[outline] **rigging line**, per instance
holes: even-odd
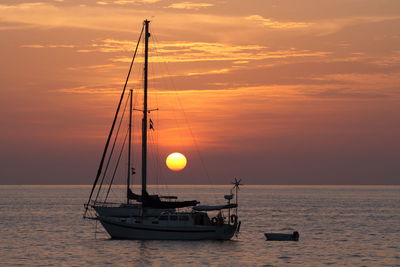
[[[153,160],[153,164],[156,171],[156,189],[159,195],[161,191],[160,190],[162,186],[160,183],[161,172],[160,169],[160,158],[161,158],[158,147],[158,131],[156,130],[151,132],[150,133],[149,138],[150,136],[150,142],[152,145],[151,147],[150,145],[151,152],[150,154]]]
[[[158,173],[159,175],[159,159],[160,157],[157,148],[156,138],[157,134],[155,131],[152,131],[149,135],[150,142],[151,146],[149,146],[149,150],[150,150],[149,156],[151,157],[151,161],[153,165],[154,168],[151,169],[155,169],[156,189],[157,193],[160,194],[160,187]]]
[[[96,240],[97,238],[96,239],[97,236],[97,225],[98,221],[96,219],[95,224],[94,237]]]
[[[168,97],[167,96],[167,101],[168,105],[170,105],[172,112],[173,119],[175,122],[175,124],[177,129],[181,129],[181,125],[178,118],[177,113],[178,113],[176,109],[175,108],[175,103],[173,103],[171,94],[167,89],[166,93]],[[161,58],[160,53],[158,53],[157,46],[158,44],[158,40],[155,34],[153,32],[154,44],[154,50],[157,56]],[[178,131],[178,136],[179,144],[180,148],[182,148],[183,140],[184,139],[181,131]],[[171,82],[171,87],[173,87],[171,80],[167,80]],[[166,62],[161,62],[160,60],[160,63],[164,63]],[[165,70],[166,68],[163,64],[164,68]]]
[[[148,136],[149,138],[149,147],[148,145],[149,151],[149,162],[151,166],[150,166],[151,168],[149,169],[154,170],[156,167],[157,158],[156,156],[155,147],[156,147],[154,135],[153,131],[151,131]],[[156,190],[160,189],[158,188],[158,184],[156,184]],[[152,176],[154,176],[154,173],[152,173]],[[160,191],[156,191],[158,192]]]
[[[201,163],[204,171],[210,184],[213,184],[211,178],[207,169],[205,165],[205,163],[200,153],[197,141],[194,135],[186,113],[183,108],[183,106],[178,95],[178,93],[174,83],[172,79],[171,80],[171,75],[169,71],[168,67],[165,63],[164,65],[165,66],[168,76],[168,77],[172,85],[174,91],[176,95],[177,101],[180,107],[185,119],[187,125],[195,146],[195,148]],[[157,39],[154,35],[153,37],[157,43],[158,41]]]
[[[132,176],[132,180],[131,184],[133,185],[136,178],[139,174],[140,168],[137,167],[140,166],[140,161],[139,163],[140,156],[134,156],[136,155],[140,155],[140,152],[137,144],[135,144],[135,140],[140,140],[140,137],[138,137],[138,133],[135,134],[136,125],[141,125],[141,122],[139,116],[133,115],[136,113],[133,113],[132,118],[132,152],[132,161],[133,165],[131,166],[134,168],[135,174]],[[140,108],[140,100],[142,93],[140,89],[134,89],[133,97],[133,110],[136,110]],[[135,73],[135,77],[133,77],[133,80],[138,81],[140,81],[142,76],[143,69],[139,68]],[[134,88],[138,88],[141,86],[136,84],[135,83]],[[136,183],[137,186],[140,183]],[[140,48],[143,49],[143,47]],[[139,55],[140,57],[140,52]]]
[[[177,129],[183,129],[179,120],[178,115],[177,117],[178,112],[175,107],[176,105],[173,101],[174,98],[169,91],[168,89],[166,92],[167,96],[167,103],[171,108],[172,112],[172,116],[175,123]],[[166,174],[164,170],[160,168],[159,173],[159,180],[160,180],[159,184],[162,183],[162,188],[169,194],[170,189],[169,189],[167,179],[168,174]],[[157,36],[158,35],[154,34],[155,30],[153,28],[154,45],[154,51],[157,56],[161,58],[160,54],[157,49],[158,41]],[[178,131],[178,135],[179,145],[180,149],[183,149],[182,145],[183,143],[183,136],[182,131]],[[164,66],[164,69],[166,71],[165,62],[159,62],[165,64],[159,64]],[[171,79],[169,81],[171,85],[172,87],[173,85]],[[161,157],[158,151],[157,154],[160,159]],[[156,94],[157,98],[158,101],[158,94]],[[157,141],[158,139],[158,134],[157,136]],[[159,113],[157,113],[158,117]]]
[[[112,178],[110,182],[109,189],[108,187],[107,193],[105,198],[104,203],[106,202],[109,195],[110,189],[111,191],[111,186],[114,180],[119,164],[124,148],[128,134],[128,129],[125,135],[124,139],[120,152],[113,174]]]
[[[169,189],[167,185],[166,180],[164,177],[164,175],[161,167],[160,166],[160,162],[161,161],[157,160],[157,175],[158,173],[157,180],[157,184],[158,184],[161,189],[162,187],[165,191],[169,192]],[[157,159],[161,159],[161,155],[157,146],[157,149],[155,153],[157,157]],[[156,138],[158,141],[158,135],[157,133]]]
[[[160,157],[159,133],[160,130],[157,130],[156,134],[155,132],[156,138],[156,146],[157,164],[157,183],[160,184],[161,166],[161,161],[160,163],[161,155]],[[159,121],[159,112],[157,112],[156,117],[156,121],[157,125],[159,125],[158,127],[160,127]],[[157,107],[158,105],[158,94],[156,97]]]
[[[160,166],[160,162],[161,156],[159,150],[159,134],[158,130],[156,134],[156,142],[157,168],[157,183],[161,189],[161,186],[165,191],[169,192],[169,188],[167,184],[167,179],[165,179],[163,171]],[[156,36],[154,28],[153,27],[153,31],[154,43],[153,50],[156,55],[157,56],[161,58],[160,54],[159,54],[157,49],[158,41]],[[176,115],[173,111],[173,117],[176,125],[179,130],[180,126],[180,125]],[[159,101],[158,94],[156,93],[155,92],[156,104],[156,105],[158,109]],[[183,138],[181,133],[179,131],[179,139],[182,145],[182,142]],[[156,120],[158,126],[159,124],[159,114],[157,111]],[[173,105],[171,102],[171,109],[174,111]],[[170,95],[167,91],[167,95],[170,96]],[[162,185],[160,184],[163,183]]]
[[[95,200],[96,203],[97,201],[99,196],[104,180],[107,173],[110,162],[115,148],[116,143],[119,133],[122,122],[126,111],[127,105],[129,98],[127,98],[120,120],[115,136],[111,151],[104,171],[103,174],[103,176],[99,186]]]
[[[161,188],[169,195],[170,194],[170,189],[168,185],[168,180],[167,176],[168,176],[164,170],[164,169],[158,166],[159,167],[157,181]],[[167,96],[167,105],[171,107],[173,119],[177,128],[178,129],[182,129],[182,128],[177,115],[178,113],[175,107],[175,103],[173,103],[173,98],[168,89],[166,92]],[[153,26],[154,51],[157,56],[161,58],[160,54],[157,49],[158,43],[157,35],[154,32],[156,31]],[[180,149],[183,149],[183,139],[182,131],[178,131],[178,135],[179,145]],[[157,155],[158,159],[162,159],[159,151],[159,146],[157,146]],[[159,136],[158,131],[156,136],[157,142],[158,145]],[[159,65],[163,65],[164,69],[166,69],[165,64],[165,62],[159,62],[164,64],[165,65],[161,64]],[[158,106],[158,94],[156,94],[156,98],[157,104]],[[157,120],[159,123],[159,113],[157,113]],[[170,80],[171,86],[173,86],[171,81],[171,77]]]
[[[156,146],[156,155],[157,159],[156,164],[157,176],[156,174],[157,184],[160,184],[159,177],[160,179],[160,159],[161,159],[159,151],[159,146],[160,148],[159,141],[159,134],[160,130],[159,117],[159,112],[160,111],[156,112],[156,123],[157,131],[155,132]],[[155,96],[156,103],[156,107],[159,108],[159,100],[158,93],[156,93]]]
[[[153,173],[149,170],[152,170],[153,169],[154,159],[153,146],[154,144],[152,135],[149,131],[148,134],[148,147],[147,145],[148,152],[147,157],[148,155],[148,177],[152,177]],[[150,186],[151,182],[150,179],[148,179],[148,183]],[[151,189],[153,189],[152,187]]]
[[[91,190],[87,204],[85,206],[85,211],[84,215],[85,217],[94,191],[102,171],[104,161],[108,148],[109,144],[115,125],[119,111],[122,101],[131,72],[136,55],[144,29],[143,25],[142,28],[134,53],[130,66],[124,86],[116,112],[114,118],[105,146],[101,160],[99,166],[96,177]]]
[[[195,144],[195,146],[197,150],[198,156],[201,161],[203,169],[205,173],[210,184],[212,184],[210,179],[210,175],[209,175],[204,163],[204,160],[203,160],[199,151],[197,142]],[[169,70],[166,66],[165,62],[161,62],[164,67],[167,71],[166,71],[169,75],[168,77],[171,85],[174,87],[175,93],[175,95],[177,95],[176,88],[171,78],[171,73],[170,75]],[[185,117],[187,125],[189,125],[186,113],[184,113],[183,106],[181,102],[178,103],[181,105],[179,105],[181,109],[185,115]],[[157,44],[157,38],[154,33],[154,29],[153,32],[153,36],[156,44]],[[196,140],[192,131],[191,130],[191,135],[194,142],[195,142]],[[179,125],[178,121],[175,114],[174,118],[177,125]],[[155,46],[155,51],[158,55],[157,46],[158,45],[155,45]],[[170,95],[170,93],[171,92],[167,91],[167,95]],[[160,176],[162,179],[162,172]],[[165,187],[167,188],[166,184]],[[175,106],[175,104],[172,105]],[[181,138],[182,140],[182,135]]]
[[[158,120],[156,120],[156,129],[153,128],[153,131],[150,131],[150,135],[152,146],[151,148],[153,161],[153,165],[155,170],[154,175],[155,175],[156,189],[158,194],[160,193],[159,174],[159,165],[160,160],[158,150],[159,152],[158,133]],[[153,102],[155,98],[155,108],[158,110],[159,106],[158,99],[158,94],[155,89],[152,93],[149,94],[151,102]],[[156,64],[152,64],[150,65],[149,66],[149,72],[151,73],[151,77],[156,77],[156,72],[157,72],[156,68],[157,66]],[[155,46],[152,46],[152,49],[149,51],[153,53],[157,51],[155,51]],[[156,118],[158,118],[158,111],[156,113]],[[153,119],[154,121],[154,117],[152,117]],[[154,28],[153,31],[154,33]]]
[[[132,161],[132,166],[130,167],[134,168],[130,170],[131,172],[136,169],[135,168],[134,159],[135,161],[134,144],[135,136],[134,131],[135,127],[133,126],[135,125],[134,116],[132,112],[132,119],[131,130],[133,134],[132,135],[132,141],[131,139],[132,145],[132,153],[131,151],[132,156],[131,163]],[[137,99],[137,93],[133,94],[133,110],[135,110]],[[131,180],[131,184],[133,184],[133,179],[134,174],[132,174]]]

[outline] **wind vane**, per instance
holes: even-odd
[[[233,178],[236,180],[234,182],[230,182],[234,185],[233,189],[239,190],[239,186],[241,185],[245,185],[243,184],[241,184],[241,179],[238,180],[237,178]]]

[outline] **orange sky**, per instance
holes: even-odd
[[[238,176],[248,184],[399,184],[400,168],[398,161],[400,154],[400,4],[398,0],[329,0],[195,1],[140,0],[116,0],[92,1],[86,0],[5,1],[0,4],[1,59],[0,64],[0,158],[2,165],[0,172],[0,184],[90,184],[94,178],[97,166],[127,72],[131,55],[144,19],[151,19],[150,107],[160,107],[160,112],[151,114],[159,131],[160,153],[163,159],[168,153],[178,151],[188,157],[188,167],[180,173],[165,173],[164,183],[206,183],[225,184]],[[204,179],[203,161],[212,179]],[[132,78],[140,78],[141,70],[138,66]],[[140,86],[132,80],[129,86],[136,90]],[[202,161],[196,151],[196,146],[200,152]]]

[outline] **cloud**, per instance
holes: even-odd
[[[400,66],[400,49],[399,51],[395,51],[390,55],[372,59],[371,61],[375,64],[381,66],[387,67],[394,66]]]
[[[214,42],[215,43],[207,42],[159,42],[153,44],[156,53],[163,54],[179,53],[179,54],[187,52],[205,52],[217,54],[232,52],[232,53],[244,51],[258,51],[262,50],[266,48],[265,46],[257,45],[236,45],[226,44]],[[124,40],[119,40],[108,38],[100,40],[94,40],[92,44],[89,45],[92,51],[108,53],[123,52],[131,51],[136,46],[136,42]]]
[[[0,11],[2,23],[19,23],[21,28],[24,24],[26,28],[32,27],[32,25],[45,28],[58,27],[69,27],[90,29],[97,30],[105,30],[125,32],[130,30],[126,22],[128,18],[132,18],[132,14],[129,15],[127,10],[118,10],[116,7],[114,11],[118,11],[119,15],[117,16],[110,16],[110,9],[102,6],[91,6],[89,7],[84,5],[76,6],[61,6],[57,4],[39,3],[27,3],[12,5],[4,5],[0,4]],[[135,13],[140,14],[141,10]]]
[[[312,97],[315,98],[319,98],[340,99],[370,99],[385,98],[390,96],[386,94],[378,92],[372,92],[358,91],[348,88],[335,88],[331,89],[325,89],[309,90],[305,90],[301,93],[299,95]]]
[[[20,47],[27,48],[43,48],[47,47],[43,45],[33,44],[31,45],[23,45]]]
[[[77,46],[73,45],[59,44],[52,44],[44,45],[36,44],[32,44],[30,45],[22,45],[19,47],[26,48],[74,48]]]
[[[358,25],[373,23],[379,23],[384,21],[397,20],[400,18],[399,16],[353,16],[333,18],[328,20],[326,19],[321,19],[310,21],[282,21],[274,20],[270,18],[266,18],[260,15],[255,14],[244,17],[245,20],[252,21],[260,25],[265,28],[269,29],[280,30],[306,30],[307,34],[318,36],[323,36],[333,34],[338,32],[343,29],[347,27]],[[344,46],[349,45],[345,43],[342,43],[339,45]]]
[[[208,3],[202,3],[184,2],[180,2],[178,3],[174,3],[168,6],[168,8],[181,9],[192,9],[197,10],[201,8],[210,7],[214,6],[214,4]]]
[[[322,20],[316,21],[311,27],[314,33],[315,32],[317,36],[324,36],[336,33],[346,28],[355,26],[360,25],[368,25],[369,28],[371,23],[380,23],[385,21],[398,20],[400,17],[398,16],[348,16],[350,17],[345,17],[328,20]],[[345,43],[341,43],[342,46],[347,44]]]
[[[269,59],[279,59],[295,57],[324,57],[329,56],[330,52],[315,51],[305,50],[279,50],[277,51],[265,51],[257,53],[245,52],[230,53],[228,52],[217,54],[210,52],[185,52],[181,54],[164,55],[160,55],[152,57],[149,60],[154,63],[163,62],[176,63],[199,62],[226,61],[242,62],[251,60],[255,61],[259,61]],[[110,60],[114,62],[130,62],[132,58],[126,57],[116,57]]]
[[[319,85],[305,84],[301,84],[281,85],[277,84],[276,85],[242,86],[220,91],[232,92],[233,89],[236,94],[247,94],[250,92],[256,92],[260,101],[265,101],[269,99],[304,99],[298,97],[305,97],[313,99],[357,99],[361,100],[382,98],[393,97],[394,95],[381,90],[377,92],[371,89],[365,88],[352,88],[345,84],[340,85],[334,84]],[[227,93],[231,95],[233,93]]]
[[[98,65],[79,66],[75,67],[68,67],[67,69],[71,71],[77,71],[81,72],[85,71],[101,73],[113,71],[117,71],[124,70],[126,69],[122,66],[120,66],[113,64],[100,64]]]
[[[161,1],[163,0],[115,0],[111,2],[113,2],[113,3],[121,5],[128,4],[139,3],[143,3],[147,4],[156,3]]]
[[[89,50],[95,52],[111,53],[132,51],[132,50],[136,45],[136,43],[132,41],[120,40],[111,39],[107,38],[108,39],[98,40],[94,40],[94,41],[90,46]]]
[[[291,29],[308,28],[313,25],[313,23],[305,22],[285,22],[275,21],[271,19],[262,17],[263,16],[257,15],[252,15],[245,17],[245,19],[255,21],[261,23],[263,26],[275,29]]]
[[[99,86],[87,86],[84,85],[80,86],[67,88],[63,88],[54,90],[51,91],[54,92],[66,93],[75,94],[100,94],[98,93],[105,94],[120,94],[121,92],[120,90],[116,90],[115,87],[98,85]]]
[[[156,3],[162,1],[160,0],[111,0],[109,1],[100,1],[96,2],[96,4],[101,5],[113,5],[111,4],[122,5],[139,4],[151,4]]]
[[[211,70],[203,72],[190,72],[186,75],[191,76],[205,75],[216,74],[227,73],[231,70],[227,68],[222,68],[224,69]]]
[[[325,57],[330,54],[329,52],[305,50],[299,50],[292,48],[285,50],[281,50],[269,51],[267,46],[253,45],[238,45],[222,43],[200,42],[163,42],[156,44],[155,53],[150,59],[153,62],[195,62],[218,61],[234,61],[237,63],[244,63],[250,60],[260,60],[278,58],[307,57]],[[105,52],[132,51],[133,43],[126,41],[120,41],[107,39],[92,45],[94,51]],[[128,62],[132,59],[124,57],[117,57],[112,60],[115,62]]]
[[[360,24],[373,23],[398,18],[394,16],[346,17],[326,19],[316,19],[308,21],[296,20],[288,20],[277,18],[265,17],[265,15],[251,13],[247,16],[243,14],[222,13],[208,14],[190,11],[194,9],[214,5],[213,3],[184,1],[170,4],[168,9],[163,8],[164,4],[159,0],[120,0],[116,1],[106,0],[100,0],[81,5],[70,3],[47,2],[27,3],[8,5],[0,3],[0,11],[1,21],[0,30],[16,28],[16,29],[38,27],[44,28],[63,27],[69,27],[116,32],[127,32],[132,33],[135,29],[129,21],[145,18],[150,14],[155,17],[153,25],[166,36],[177,34],[185,35],[194,40],[194,36],[206,37],[210,40],[241,42],[245,40],[260,40],[259,36],[266,30],[274,31],[274,34],[292,34],[294,29],[296,36],[302,35],[319,36],[331,34],[339,31],[345,27]],[[274,35],[270,38],[279,38],[283,35]],[[188,12],[174,11],[185,8]],[[140,5],[139,9],[136,5]]]
[[[351,87],[355,89],[360,89],[372,91],[376,90],[376,88],[381,88],[380,92],[385,90],[384,89],[393,87],[396,84],[400,84],[400,72],[396,72],[374,73],[349,73],[337,74],[339,73],[331,74],[321,75],[317,77],[313,77],[310,79],[322,81],[327,81],[331,84],[335,84],[337,86],[341,85],[345,85]],[[400,95],[400,92],[397,92],[397,95]]]
[[[0,8],[1,24],[16,25],[20,28],[28,28],[34,26],[43,28],[66,27],[117,32],[130,32],[140,30],[132,27],[132,25],[137,25],[136,22],[141,22],[143,18],[149,17],[149,14],[160,22],[161,27],[170,31],[176,31],[190,28],[192,23],[208,23],[220,19],[219,27],[224,27],[228,26],[232,23],[237,24],[236,17],[223,16],[200,14],[181,14],[177,15],[173,13],[174,11],[162,9],[162,6],[146,5],[145,4],[156,4],[160,0],[124,1],[114,1],[100,0],[91,5],[68,5],[56,3],[47,3],[43,2],[14,4],[12,5],[0,4]],[[130,4],[144,4],[139,8]],[[122,5],[127,7],[121,8]],[[181,23],[185,20],[185,24]]]

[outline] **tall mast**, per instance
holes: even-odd
[[[145,47],[144,70],[144,101],[142,125],[142,197],[146,196],[147,170],[147,116],[148,112],[147,101],[148,74],[148,40],[150,36],[149,29],[149,25],[150,21],[146,20],[144,21],[145,31]]]
[[[130,105],[129,114],[129,124],[128,151],[128,164],[127,183],[127,204],[129,204],[129,193],[131,177],[131,148],[132,130],[132,103],[133,91],[131,88],[129,96]]]

